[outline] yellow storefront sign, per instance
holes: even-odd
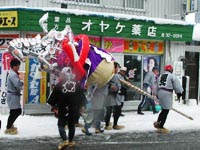
[[[5,28],[18,27],[18,12],[16,11],[0,11],[0,28]]]
[[[163,54],[164,52],[164,43],[163,41],[159,41],[143,40],[132,40],[126,39],[124,43],[124,52],[130,53],[147,54]]]

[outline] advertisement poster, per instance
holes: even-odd
[[[118,38],[104,38],[104,49],[109,52],[119,52],[120,53],[124,51],[124,39]]]
[[[101,41],[100,37],[96,36],[89,36],[89,40],[91,44],[97,47],[101,47]]]
[[[149,56],[144,56],[144,58],[143,63],[144,61],[143,65],[144,63],[143,69],[144,67],[144,75],[143,75],[144,77],[146,73],[153,70],[151,69],[154,67],[158,67],[160,70],[160,56],[148,55]]]
[[[30,65],[28,65],[26,66],[26,70],[29,70],[28,77],[28,90],[29,92],[25,94],[28,100],[28,103],[46,103],[46,97],[47,89],[46,91],[47,79],[47,73],[43,71],[41,72],[38,71],[38,63],[37,59],[32,58],[28,58],[26,62],[26,63]],[[27,38],[34,38],[38,34],[28,33],[26,35]],[[40,34],[42,38],[45,35],[41,34]],[[30,93],[31,90],[32,93]],[[36,88],[37,86],[37,90]],[[31,81],[33,82],[30,82]]]
[[[126,39],[124,42],[124,52],[132,53],[145,54],[163,54],[164,52],[164,42],[160,41],[156,41],[144,40],[132,40]]]
[[[8,47],[8,42],[15,38],[17,38],[20,36],[17,34],[0,34],[0,98],[1,100],[0,105],[0,113],[5,114],[9,113],[8,112],[8,109],[6,101],[7,94],[6,87],[6,77],[8,74],[9,69],[10,71],[10,62],[13,57],[12,56],[9,52],[6,52],[6,48]],[[5,13],[4,15],[6,15]]]
[[[31,103],[36,104],[40,103],[40,79],[39,79],[35,77],[37,72],[38,66],[38,61],[34,58],[29,58],[28,73],[29,71],[28,76],[28,103]]]
[[[1,61],[2,66],[1,67],[2,71],[1,69],[1,90],[0,95],[1,103],[0,102],[1,109],[1,113],[4,114],[9,113],[7,112],[8,110],[6,100],[7,96],[7,92],[6,90],[7,84],[6,80],[10,69],[10,61],[11,61],[13,57],[12,56],[9,52],[4,52],[4,49],[1,55],[2,56]]]

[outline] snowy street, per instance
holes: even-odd
[[[156,131],[153,126],[153,122],[157,119],[158,115],[153,115],[152,111],[144,111],[145,115],[139,115],[134,111],[124,112],[125,116],[120,118],[119,123],[121,125],[125,125],[125,128],[122,130],[105,130],[103,134],[95,134],[94,132],[94,128],[90,128],[90,130],[93,134],[92,136],[86,136],[81,132],[81,128],[76,128],[76,135],[74,139],[77,144],[75,149],[93,150],[94,149],[96,150],[105,148],[107,149],[111,149],[115,148],[116,150],[124,148],[125,149],[161,149],[164,145],[164,148],[169,149],[196,149],[200,148],[200,120],[199,116],[200,112],[199,106],[194,104],[190,104],[186,105],[175,102],[173,107],[192,117],[195,120],[190,120],[171,110],[167,119],[165,127],[169,129],[171,133],[165,134],[161,134],[154,132]],[[0,115],[0,118],[2,122],[2,127],[0,131],[0,150],[16,150],[27,149],[40,150],[44,149],[49,150],[54,150],[61,141],[57,129],[57,119],[53,116],[29,116],[27,115],[19,117],[15,124],[19,131],[19,135],[5,135],[4,133],[6,122],[8,115]],[[80,123],[84,123],[82,119],[80,119]]]
[[[94,135],[92,136],[78,135],[75,137],[76,145],[75,147],[69,150],[103,150],[101,149],[110,150],[139,150],[196,150],[200,148],[200,131],[173,131],[168,134],[161,134],[154,132],[137,132],[119,133],[113,134],[111,133]],[[59,137],[37,137],[39,138],[23,139],[25,138],[1,139],[0,137],[0,149],[3,150],[56,150],[57,146],[60,141]]]

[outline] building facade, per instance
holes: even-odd
[[[38,24],[38,20],[44,13],[48,12],[50,16],[48,20],[48,29],[56,28],[58,30],[62,30],[66,24],[69,24],[75,34],[86,34],[89,36],[91,43],[103,48],[110,52],[113,56],[122,66],[125,66],[129,69],[127,75],[133,84],[141,88],[145,72],[149,71],[148,63],[153,60],[155,64],[159,66],[161,70],[166,63],[171,63],[176,66],[175,73],[180,79],[187,72],[181,63],[188,54],[188,46],[186,46],[186,42],[191,42],[192,40],[193,25],[186,23],[183,21],[185,13],[185,1],[181,0],[165,0],[164,3],[158,0],[143,0],[139,1],[135,0],[118,0],[114,1],[110,0],[36,0],[18,0],[14,1],[10,0],[2,0],[0,3],[3,6],[8,6],[0,9],[2,18],[10,17],[14,19],[15,15],[11,13],[4,16],[5,12],[10,12],[17,13],[18,20],[17,25],[13,22],[3,22],[0,31],[0,36],[4,41],[19,37],[32,37],[39,33],[43,34],[41,29]],[[45,103],[45,96],[48,91],[45,92],[44,87],[48,82],[46,79],[46,74],[44,73],[43,80],[33,81],[34,80],[31,74],[31,69],[34,73],[34,69],[35,64],[34,60],[27,60],[29,65],[23,69],[30,74],[26,76],[27,83],[31,82],[43,89],[43,92],[35,90],[37,89],[31,85],[27,85],[28,91],[32,90],[33,95],[30,95],[30,91],[25,93],[25,104],[40,103]],[[138,103],[141,98],[140,94],[130,89],[129,88],[125,105],[130,106],[132,110]],[[6,41],[1,49],[4,51],[6,46]],[[8,7],[11,6],[15,6],[18,5],[24,7]],[[37,96],[41,94],[41,98]]]

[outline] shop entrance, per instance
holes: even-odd
[[[124,66],[126,66],[128,71],[127,73],[127,77],[128,77],[130,82],[134,85],[142,89],[143,87],[143,80],[145,75],[150,71],[152,71],[153,66],[154,67],[156,67],[160,68],[160,59],[161,59],[159,55],[124,55]],[[126,101],[133,100],[140,100],[141,98],[141,94],[137,92],[132,89],[128,89],[126,99]]]
[[[185,54],[186,60],[186,64],[185,75],[190,77],[189,92],[189,99],[197,99],[198,101],[198,86],[199,80],[198,82],[199,78],[198,80],[199,74],[199,53],[197,52],[186,52]]]

